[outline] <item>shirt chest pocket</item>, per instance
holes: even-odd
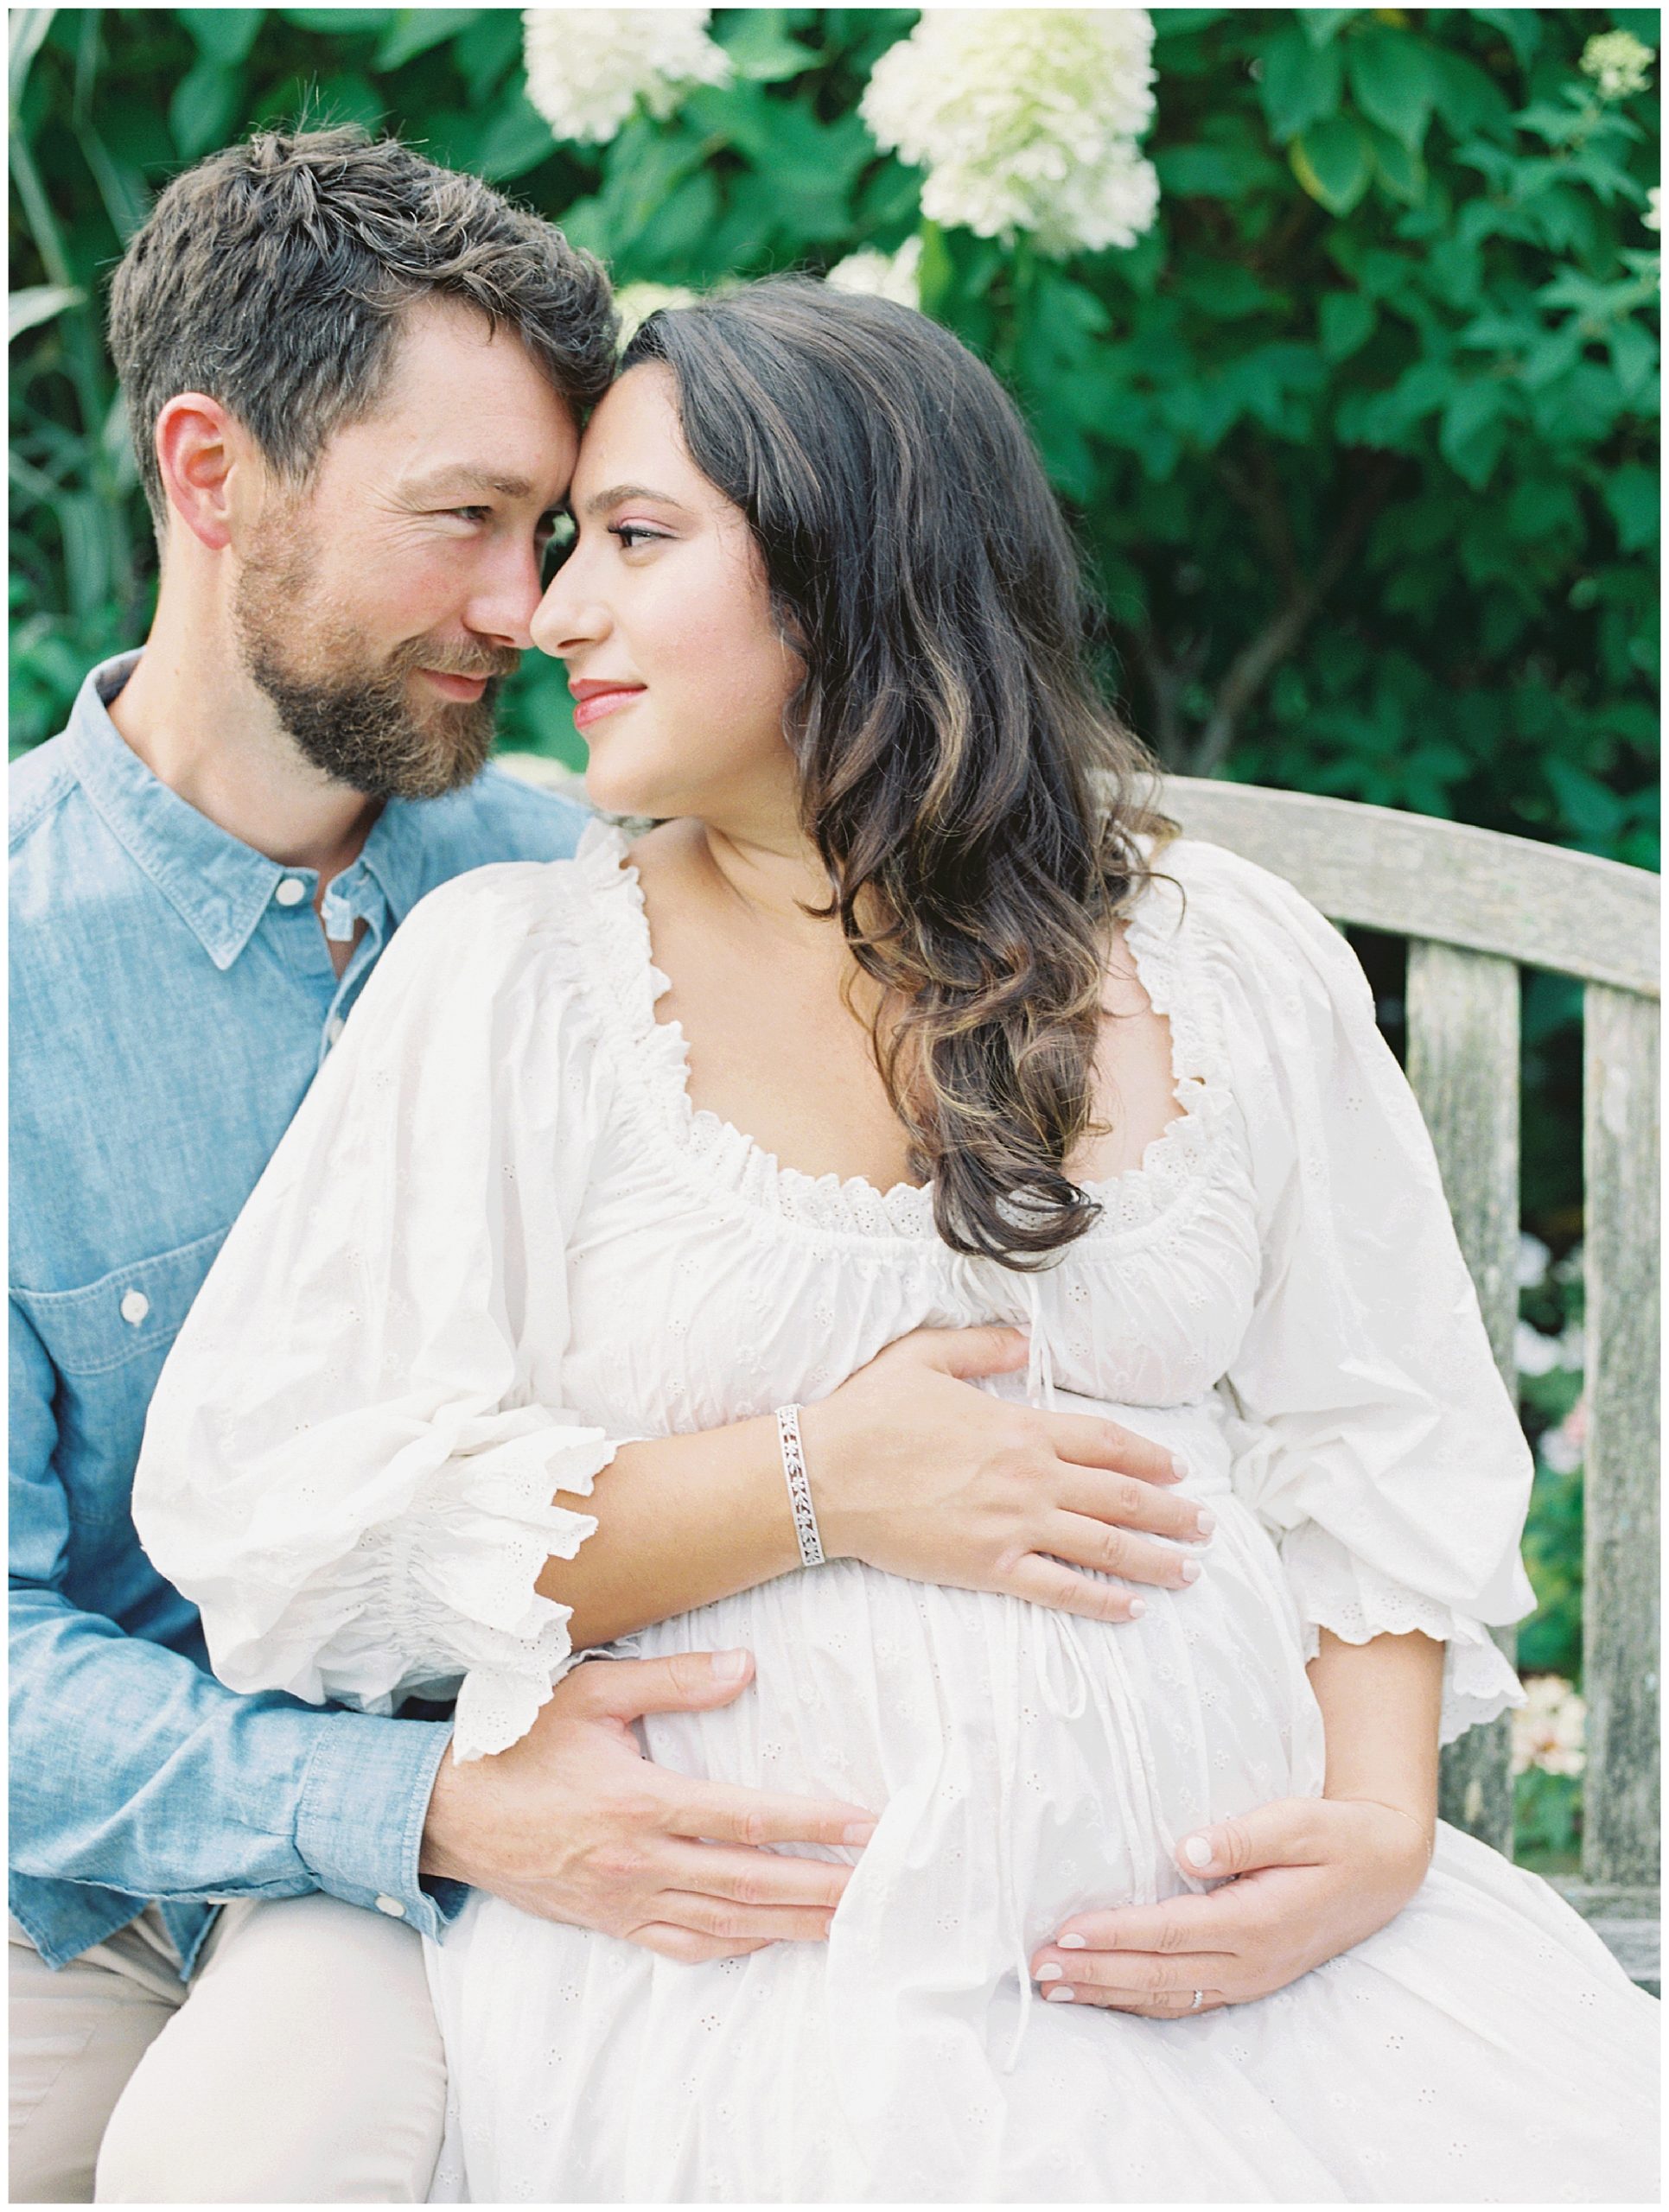
[[[173,1250],[127,1265],[83,1287],[55,1292],[14,1291],[13,1294],[36,1332],[57,1372],[73,1383],[112,1375],[142,1359],[154,1373],[182,1325],[227,1232],[223,1229]]]

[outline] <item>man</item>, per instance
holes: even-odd
[[[562,1682],[530,1735],[501,1758],[455,1767],[444,1718],[355,1714],[227,1691],[213,1678],[196,1617],[139,1551],[128,1505],[144,1413],[167,1350],[218,1249],[393,931],[424,892],[471,866],[571,851],[582,812],[487,768],[495,692],[529,643],[543,552],[577,453],[577,417],[612,372],[614,324],[602,271],[480,182],[346,130],[257,139],[204,161],[166,191],[115,275],[110,331],[162,554],[158,613],[144,648],[92,672],[64,733],[13,771],[12,1924],[13,2199],[79,2201],[417,2201],[425,2196],[438,2141],[444,2075],[416,1934],[441,1936],[471,1883],[688,1960],[824,1934],[847,1870],[770,1844],[862,1842],[870,1809],[725,1790],[648,1767],[629,1731],[644,1711],[726,1703],[746,1684],[748,1655],[586,1668]],[[1013,1586],[1059,1471],[1105,1484],[1080,1510],[1175,1535],[1163,1497],[1099,1469],[1160,1477],[1154,1453],[1041,1416],[1016,1447],[1015,1412],[953,1380],[1013,1366],[1022,1355],[1009,1332],[981,1331],[886,1355],[828,1402],[816,1478],[831,1496],[861,1470],[896,1529],[858,1555],[933,1579]],[[630,1618],[634,1563],[678,1541],[675,1503],[694,1483],[764,1574],[791,1564],[793,1538],[780,1471],[753,1425],[625,1447],[598,1492],[598,1567]],[[1108,1531],[1088,1564],[1169,1580],[1168,1555]],[[1054,1602],[1106,1615],[1110,1590],[1052,1563]]]

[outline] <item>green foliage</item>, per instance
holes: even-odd
[[[1135,248],[1054,263],[927,226],[923,303],[985,352],[1022,397],[1080,528],[1101,604],[1106,677],[1169,765],[1449,815],[1654,865],[1656,254],[1640,219],[1658,160],[1651,92],[1607,105],[1577,67],[1586,39],[1614,25],[1656,40],[1649,10],[1157,10],[1159,226]],[[918,174],[876,153],[855,111],[872,61],[914,22],[904,10],[719,10],[714,29],[736,64],[731,86],[695,92],[666,123],[634,119],[607,148],[558,147],[526,99],[515,10],[332,9],[14,11],[13,266],[36,318],[14,348],[14,739],[28,745],[57,726],[78,670],[143,627],[154,559],[99,334],[99,292],[113,256],[169,174],[250,124],[305,115],[383,124],[517,190],[633,279],[698,286],[790,266],[821,270],[858,245],[895,246],[920,226]],[[508,710],[511,743],[570,749],[548,671],[529,670]]]

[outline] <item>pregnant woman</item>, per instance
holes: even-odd
[[[454,2097],[436,2195],[495,2201],[1643,2201],[1650,2197],[1651,2005],[1547,1888],[1434,1817],[1437,1739],[1507,1704],[1514,1681],[1484,1630],[1530,1604],[1516,1552],[1529,1466],[1449,1225],[1429,1143],[1345,942],[1285,884],[1143,810],[1140,753],[1093,698],[1069,544],[1024,433],[993,378],[946,334],[906,309],[787,282],[654,318],[588,429],[572,493],[577,534],[533,633],[568,664],[599,805],[659,825],[635,841],[599,823],[572,862],[485,868],[430,895],[402,929],[194,1306],[155,1399],[135,1503],[152,1557],[202,1609],[215,1664],[232,1683],[373,1703],[459,1691],[456,1757],[500,1754],[524,1732],[585,1610],[584,1495],[621,1442],[778,1413],[785,1471],[781,1557],[708,1586],[636,1641],[643,1653],[746,1646],[758,1678],[736,1707],[643,1724],[656,1760],[723,1780],[840,1797],[880,1815],[823,1942],[786,1942],[693,1967],[476,1895],[430,1960]],[[906,1332],[999,1319],[1029,1333],[1030,1369],[997,1390],[1135,1430],[1177,1456],[1212,1535],[1115,1625],[1001,1595],[902,1581],[847,1557],[838,1515],[817,1522],[821,1402]],[[1301,1877],[1264,1892],[1290,1967],[1248,2002],[1226,1959],[1193,1989],[1110,2009],[1054,1937],[1075,1912],[1209,1891],[1188,1839],[1274,1800],[1300,1801],[1360,1916],[1329,1943]],[[1081,1559],[1085,1531],[1067,1510],[1039,1550]]]

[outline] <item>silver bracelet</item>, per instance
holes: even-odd
[[[799,1407],[791,1403],[777,1409],[775,1416],[784,1471],[802,1563],[808,1567],[825,1563],[806,1471],[799,1422]]]

